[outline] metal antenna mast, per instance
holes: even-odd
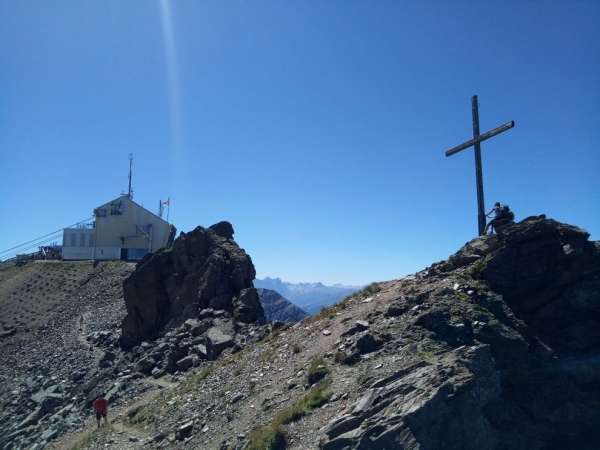
[[[131,200],[133,198],[132,183],[132,167],[133,157],[133,153],[129,153],[129,177],[128,192],[128,196]]]

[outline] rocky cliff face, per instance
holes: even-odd
[[[122,347],[129,348],[145,339],[155,339],[167,328],[172,328],[181,324],[187,319],[198,318],[203,309],[212,309],[243,323],[264,322],[264,314],[252,282],[255,276],[255,269],[249,256],[233,240],[233,227],[227,222],[221,222],[206,229],[200,226],[188,233],[182,233],[174,242],[172,248],[148,255],[137,265],[136,269],[124,283],[124,293],[128,316],[123,320],[121,341]]]

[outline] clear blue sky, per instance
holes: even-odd
[[[259,276],[278,276],[287,280],[358,283],[395,278],[447,257],[476,234],[476,201],[472,150],[445,159],[444,150],[471,137],[470,96],[479,94],[482,132],[513,119],[517,127],[483,144],[485,196],[488,208],[496,199],[510,204],[519,219],[539,213],[581,226],[600,240],[600,1],[522,2],[301,1],[216,2],[139,0],[65,1],[0,0],[0,219],[0,250],[90,216],[94,207],[113,198],[127,187],[127,153],[135,153],[134,199],[155,211],[159,198],[172,198],[171,218],[180,231],[226,219],[234,223],[237,241],[252,255]]]

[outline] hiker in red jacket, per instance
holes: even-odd
[[[107,415],[108,401],[104,398],[102,394],[100,394],[93,403],[94,410],[95,410],[98,428],[100,428],[101,418],[104,417],[105,426],[107,423]]]

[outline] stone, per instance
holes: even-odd
[[[185,329],[193,336],[197,336],[201,334],[206,331],[208,327],[206,323],[197,319],[189,319],[184,322]]]
[[[214,310],[211,308],[205,308],[200,311],[199,316],[200,319],[206,318],[210,318],[214,317]]]
[[[367,393],[360,398],[353,409],[351,414],[357,416],[355,415],[360,415],[364,413],[368,409],[372,406],[377,396],[376,391],[371,389],[367,391]]]
[[[206,345],[202,344],[196,344],[198,345],[194,345],[190,348],[190,352],[191,352],[197,355],[202,359],[207,359],[209,358],[209,354]]]
[[[193,420],[189,420],[191,421],[186,422],[178,428],[175,434],[176,439],[181,441],[190,436],[193,430],[194,424]]]
[[[156,379],[157,379],[165,375],[166,374],[166,370],[162,368],[156,367],[154,367],[151,372],[152,377]]]
[[[43,432],[39,438],[43,441],[49,441],[53,439],[58,436],[59,432],[57,429],[53,428],[49,428]]]
[[[356,347],[360,354],[365,354],[373,352],[377,350],[381,346],[381,342],[377,339],[369,332],[365,332],[356,340]]]
[[[198,364],[199,358],[195,355],[189,355],[177,361],[176,365],[178,370],[182,371],[186,371],[195,366]]]
[[[356,428],[362,423],[363,419],[354,415],[350,414],[346,414],[335,418],[327,424],[325,428],[325,432],[328,436],[331,439]]]
[[[243,394],[238,392],[231,397],[230,402],[231,403],[235,403],[239,401],[244,398],[244,396]]]
[[[215,224],[209,227],[209,231],[210,230],[214,232],[220,236],[225,238],[229,240],[233,238],[234,233],[234,229],[230,223],[225,221],[220,222]]]
[[[233,337],[228,334],[226,334],[218,327],[213,327],[208,330],[206,334],[207,342],[207,346],[208,352],[211,358],[214,359],[225,349],[229,347],[233,346],[234,342]]]
[[[122,323],[120,345],[129,350],[144,340],[154,340],[170,327],[178,326],[188,319],[198,318],[198,312],[208,308],[210,303],[218,300],[219,306],[234,315],[243,323],[264,322],[264,313],[252,284],[255,274],[255,269],[249,256],[232,239],[232,226],[224,221],[211,228],[198,227],[189,233],[182,233],[173,243],[172,248],[159,250],[143,258],[123,284],[124,295],[127,314]]]
[[[115,360],[116,356],[115,352],[109,351],[105,351],[100,359],[98,364],[100,368],[106,368],[112,366]]]
[[[264,311],[260,302],[256,288],[248,288],[242,290],[238,296],[233,301],[234,313],[234,317],[238,320],[245,323],[251,323],[255,322],[260,323],[264,323],[265,321]]]
[[[149,375],[153,369],[156,365],[156,361],[150,356],[146,356],[137,361],[136,365],[135,366],[136,370],[147,375]]]
[[[41,407],[37,407],[34,411],[29,414],[17,427],[19,429],[27,427],[31,425],[34,425],[38,423],[38,422],[45,414],[42,408]]]
[[[367,330],[369,327],[369,322],[367,321],[361,320],[357,320],[352,327],[351,327],[343,333],[342,332],[342,336],[350,336],[359,332]]]

